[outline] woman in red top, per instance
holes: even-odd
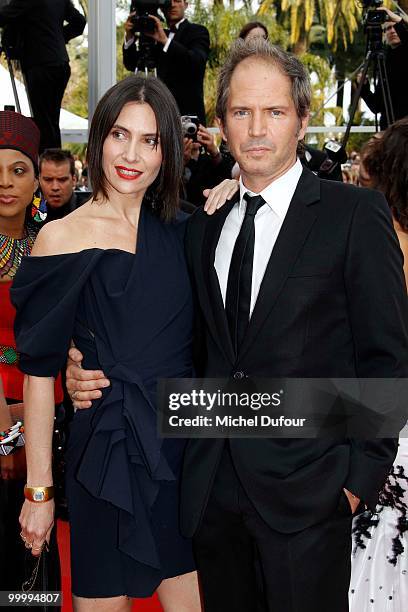
[[[15,312],[10,300],[10,290],[14,277],[23,257],[29,255],[42,221],[42,214],[38,207],[38,199],[34,197],[37,188],[39,131],[32,120],[14,112],[4,111],[0,113],[0,383],[0,441],[9,428],[24,417],[23,396],[24,375],[19,371],[13,327]],[[0,591],[20,590],[24,579],[24,548],[20,543],[18,518],[23,499],[23,490],[26,479],[26,467],[24,446],[19,446],[10,454],[0,456],[0,541],[4,552],[0,557]],[[60,378],[55,383],[56,402],[60,404],[64,398]]]

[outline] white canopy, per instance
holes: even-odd
[[[74,142],[78,140],[75,137],[76,133],[83,135],[88,128],[88,120],[81,117],[61,108],[60,123],[63,139],[68,142]],[[9,72],[0,64],[0,109],[3,110],[5,105],[15,105],[14,97]],[[22,114],[30,117],[30,111],[25,87],[23,83],[16,79],[16,86],[21,107]]]

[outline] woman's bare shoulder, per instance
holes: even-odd
[[[86,214],[77,215],[75,211],[64,218],[49,222],[40,230],[35,241],[31,255],[36,256],[58,255],[68,253],[74,253],[88,248],[89,225]]]

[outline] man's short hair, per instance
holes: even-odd
[[[60,164],[68,162],[70,167],[70,172],[71,176],[75,176],[75,161],[70,151],[58,148],[49,148],[44,151],[40,156],[39,161],[39,169],[41,174],[42,165],[44,161],[51,162],[56,164]]]
[[[312,95],[309,75],[305,67],[296,56],[259,37],[245,41],[240,38],[234,42],[224,63],[221,67],[218,79],[216,110],[216,115],[224,124],[225,121],[232,74],[240,63],[247,59],[258,59],[270,63],[275,66],[285,75],[290,78],[292,85],[292,97],[299,120],[308,115]]]

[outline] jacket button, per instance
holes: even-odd
[[[240,371],[238,371],[234,373],[233,377],[236,379],[243,379],[245,376],[244,372]]]

